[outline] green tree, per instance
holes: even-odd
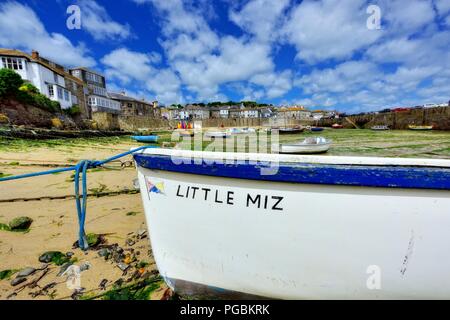
[[[18,74],[14,71],[10,69],[0,69],[0,97],[17,93],[17,92],[19,88],[23,83],[23,81],[19,74]]]

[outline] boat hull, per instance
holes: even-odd
[[[282,144],[280,147],[280,153],[295,154],[317,154],[324,153],[328,151],[331,145],[330,143],[326,143],[322,144],[309,145],[293,144]]]
[[[132,140],[133,139],[138,142],[147,143],[154,143],[158,142],[159,137],[155,135],[150,135],[152,136],[132,136]]]
[[[161,274],[175,291],[191,294],[208,292],[230,298],[230,293],[284,299],[385,299],[402,298],[409,299],[450,299],[450,237],[448,233],[450,200],[448,185],[444,180],[440,190],[434,190],[417,185],[413,188],[403,187],[403,182],[394,187],[389,187],[392,183],[385,181],[384,186],[364,186],[361,181],[346,186],[340,174],[336,174],[336,186],[324,180],[320,183],[296,183],[275,177],[259,180],[248,176],[244,179],[238,179],[217,168],[195,174],[184,172],[184,167],[168,169],[158,157],[137,156],[139,182],[155,260]],[[372,273],[380,271],[380,287],[373,288]],[[215,171],[220,171],[222,176],[214,176]],[[447,168],[443,177],[450,177]]]

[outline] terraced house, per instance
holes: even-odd
[[[11,69],[18,73],[22,79],[34,85],[40,92],[51,100],[59,102],[62,109],[68,109],[75,105],[79,106],[82,113],[87,115],[88,111],[85,98],[85,90],[83,82],[73,76],[62,66],[54,62],[40,56],[37,51],[33,51],[31,55],[21,51],[13,49],[0,49],[0,68],[6,68]]]
[[[109,92],[108,97],[120,103],[121,107],[121,114],[124,115],[132,116],[134,115],[141,116],[160,117],[160,111],[158,107],[158,101],[149,102],[144,99],[140,100],[129,96],[127,96],[125,92],[117,93],[113,93]]]
[[[120,103],[116,101],[109,98],[106,87],[106,80],[104,76],[97,72],[84,67],[77,67],[70,70],[71,75],[82,81],[86,85],[88,90],[88,94],[87,103],[92,112],[97,112],[120,113],[121,109]]]

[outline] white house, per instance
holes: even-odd
[[[240,112],[240,118],[258,118],[259,116],[259,110],[257,109],[245,108],[247,109],[241,109]]]
[[[54,101],[58,101],[60,104],[62,109],[67,109],[73,106],[76,102],[76,98],[65,87],[64,71],[57,68],[41,60],[38,53],[33,51],[31,56],[23,52],[16,50],[4,49],[0,49],[0,68],[6,68],[11,69],[18,73],[22,78],[32,84],[44,95]]]

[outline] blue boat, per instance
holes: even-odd
[[[314,132],[319,132],[324,130],[324,128],[320,127],[311,127],[311,131]]]
[[[149,143],[154,143],[158,142],[158,140],[159,136],[155,135],[150,135],[146,136],[132,136],[131,138],[138,142]]]

